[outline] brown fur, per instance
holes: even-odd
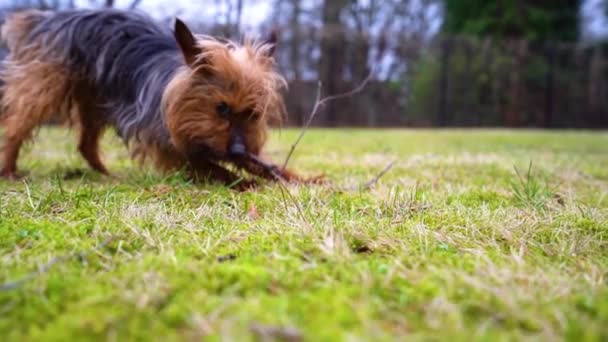
[[[193,145],[202,142],[220,156],[226,156],[231,137],[231,125],[238,125],[243,132],[248,153],[259,155],[267,139],[268,123],[281,121],[285,111],[279,88],[285,85],[283,78],[273,71],[274,60],[268,53],[274,46],[247,41],[242,45],[221,42],[209,37],[194,38],[186,28],[176,26],[176,38],[187,63],[177,74],[165,89],[162,98],[166,124],[170,137],[170,145],[155,142],[154,137],[146,138],[147,130],[143,128],[129,144],[134,156],[142,160],[150,160],[160,171],[167,172],[187,168],[195,178],[213,179],[230,184],[239,178],[213,160],[189,160],[188,154]],[[2,37],[11,51],[8,62],[1,75],[4,82],[2,104],[4,114],[1,120],[6,129],[1,158],[0,176],[11,179],[17,178],[17,161],[21,145],[31,137],[33,130],[49,118],[66,121],[78,127],[80,132],[78,150],[93,169],[104,174],[109,174],[99,155],[99,139],[108,124],[108,113],[95,100],[95,89],[88,84],[79,70],[69,70],[64,66],[41,55],[43,41],[23,43],[24,37],[45,13],[28,11],[10,17],[2,28]],[[235,116],[229,122],[217,115],[216,109],[219,102],[230,103]],[[264,171],[245,163],[239,163],[241,167],[255,175],[264,177]],[[281,176],[289,181],[306,181],[292,172],[283,169]]]

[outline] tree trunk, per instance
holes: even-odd
[[[437,117],[439,127],[446,127],[448,123],[448,103],[449,95],[448,97],[449,85],[449,63],[451,52],[451,42],[449,37],[445,37],[441,43],[441,48],[440,71],[438,102],[438,113]]]
[[[593,48],[588,69],[588,82],[586,94],[587,121],[592,127],[601,124],[601,115],[602,107],[600,102],[602,91],[602,84],[604,76],[602,50],[603,49],[599,46]]]
[[[237,36],[241,33],[241,26],[242,14],[243,4],[243,0],[237,0],[236,13],[235,31]]]
[[[511,127],[517,127],[521,125],[522,99],[522,95],[524,97],[522,77],[523,79],[524,64],[524,60],[526,53],[526,41],[513,41],[514,53],[512,67],[509,79],[509,86],[507,103],[507,107],[504,116],[505,125]]]
[[[296,87],[293,91],[297,91],[301,85],[302,77],[301,52],[302,36],[300,30],[301,0],[291,0],[292,10],[289,24],[291,33],[291,40],[289,45],[290,61],[290,68],[293,72],[293,83]],[[294,117],[293,122],[298,126],[303,125],[307,118],[305,116],[305,110],[300,101],[298,101],[290,114]]]
[[[545,103],[544,114],[542,119],[540,123],[544,128],[550,128],[553,122],[554,106],[554,90],[555,56],[555,49],[552,43],[548,43],[547,48],[546,54],[547,64],[548,65],[547,70],[545,77]]]
[[[300,21],[301,9],[301,0],[292,0],[292,11],[290,21],[291,38],[290,51],[290,57],[291,67],[293,71],[294,81],[298,82],[302,79],[301,62],[301,53],[300,49],[301,43]]]
[[[342,85],[344,73],[345,58],[344,54],[345,38],[345,31],[343,23],[341,21],[341,13],[348,3],[348,0],[325,0],[323,4],[322,13],[322,17],[323,27],[321,41],[321,55],[319,69],[319,75],[323,85],[323,90],[324,96],[340,93],[342,89]],[[325,111],[326,123],[330,126],[336,126],[341,124],[339,107],[344,105],[333,100],[327,104]]]

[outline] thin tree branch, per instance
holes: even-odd
[[[128,8],[131,10],[133,10],[137,8],[141,2],[143,0],[133,0],[129,6]]]
[[[328,96],[324,98],[321,98],[322,88],[322,84],[319,80],[315,102],[313,109],[310,114],[308,119],[296,140],[292,145],[286,158],[281,169],[285,170],[291,158],[293,153],[315,118],[321,108],[329,102],[336,100],[345,98],[350,97],[362,91],[371,79],[375,69],[372,69],[366,78],[355,88],[347,92],[341,94],[333,95]]]
[[[260,158],[253,154],[248,154],[247,157],[248,158],[250,162],[252,162],[263,169],[265,171],[269,173],[274,179],[274,180],[282,183],[286,181],[281,175],[278,171],[278,167],[273,164],[269,163],[268,163]]]
[[[39,0],[38,3],[39,9],[44,10],[50,9],[50,5],[44,0]]]
[[[364,190],[368,190],[372,188],[382,177],[392,169],[396,162],[396,160],[390,163],[379,173],[373,178],[364,184],[362,188]]]

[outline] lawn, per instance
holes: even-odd
[[[249,193],[238,193],[216,185],[192,185],[178,175],[163,177],[130,162],[124,146],[110,133],[104,140],[104,157],[115,178],[105,178],[88,171],[76,150],[73,135],[61,128],[44,128],[20,162],[30,173],[27,182],[0,182],[0,335],[4,341],[85,340],[199,340],[205,338],[240,341],[249,339],[298,341],[427,339],[482,340],[536,338],[547,340],[608,340],[608,134],[599,132],[478,130],[311,130],[293,155],[292,166],[306,174],[327,173],[331,185],[281,187],[273,184]],[[267,150],[272,159],[283,160],[298,131],[276,131]],[[360,187],[396,159],[395,166],[370,189]]]

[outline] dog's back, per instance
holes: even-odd
[[[161,93],[143,99],[138,97],[142,92],[138,90],[155,82],[166,84],[155,84],[153,88],[158,91],[162,90],[173,74],[183,63],[179,50],[169,29],[159,26],[144,14],[115,10],[76,10],[56,12],[46,12],[31,10],[10,15],[1,29],[2,39],[11,53],[2,67],[1,78],[7,85],[4,106],[21,107],[22,99],[35,100],[40,108],[36,112],[59,113],[67,119],[73,105],[87,106],[94,101],[96,106],[116,106],[112,111],[106,111],[104,120],[117,126],[121,135],[128,140],[139,130],[136,126],[152,119],[142,114],[158,114]],[[18,107],[14,111],[23,112]],[[146,108],[134,108],[141,105]]]
[[[9,50],[9,54],[1,67],[3,123],[7,130],[4,147],[4,169],[14,169],[14,160],[22,141],[29,138],[33,129],[41,123],[51,120],[56,122],[67,121],[79,126],[81,130],[80,150],[95,170],[106,172],[97,155],[97,139],[106,125],[114,126],[125,140],[135,139],[137,134],[145,134],[157,144],[168,144],[168,135],[160,114],[160,103],[163,89],[176,71],[183,63],[179,50],[170,30],[159,26],[144,14],[115,10],[77,10],[54,12],[29,10],[9,15],[1,29],[2,40]]]
[[[79,72],[84,77],[94,80],[99,79],[107,80],[119,72],[122,79],[153,55],[169,52],[179,57],[179,50],[169,29],[159,26],[145,14],[107,9],[109,10],[76,10],[56,12],[45,12],[33,10],[10,15],[1,29],[2,38],[11,52],[12,62],[27,62],[33,58],[43,62],[52,62],[63,66],[71,72]],[[112,69],[119,66],[120,70]]]

